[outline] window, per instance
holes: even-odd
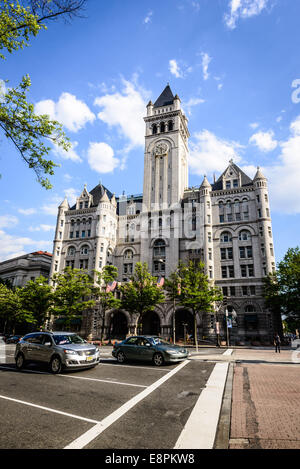
[[[228,287],[222,287],[222,290],[223,296],[227,297],[228,295]]]
[[[168,123],[168,130],[171,131],[173,130],[173,123],[174,122],[170,121]]]
[[[244,278],[249,277],[253,277],[254,275],[254,268],[253,264],[248,264],[250,265],[242,265],[241,268],[241,276]]]
[[[75,249],[76,248],[72,246],[68,248],[67,255],[70,256],[74,256],[76,251]]]
[[[248,294],[248,290],[247,286],[242,286],[242,294],[243,296],[247,296]]]
[[[211,232],[208,232],[208,242],[212,242],[212,239]]]
[[[82,238],[85,238],[86,233],[84,229],[82,232]]]
[[[238,186],[238,179],[234,179],[233,182],[233,188],[237,188]]]
[[[123,257],[125,258],[123,259],[132,259],[133,257],[133,251],[129,249],[127,249],[124,253]]]
[[[154,246],[153,253],[154,257],[162,257],[164,258],[166,254],[165,243],[165,241],[161,239],[154,241]]]
[[[123,266],[123,273],[126,274],[132,274],[133,270],[133,264],[131,263],[125,263]]]
[[[270,217],[270,213],[269,208],[266,208],[266,216],[269,217]]]
[[[272,237],[272,234],[271,227],[268,227],[268,231],[269,237],[273,238]]]
[[[273,244],[270,244],[270,255],[273,256],[274,256],[274,253]]]
[[[224,223],[225,219],[224,221],[224,215],[222,214],[223,215],[219,215],[219,219],[220,223]]]
[[[246,230],[242,230],[239,234],[239,240],[242,241],[246,241],[251,240],[251,236],[250,232]]]
[[[152,134],[157,134],[157,126],[155,123],[152,127]]]
[[[235,286],[230,286],[230,296],[235,296]]]
[[[223,232],[221,235],[220,239],[222,243],[230,242],[232,241],[232,237],[231,233],[227,232]]]
[[[213,273],[212,266],[209,266],[209,278],[212,279],[213,277]]]
[[[221,268],[222,278],[234,278],[234,266],[232,265],[230,266],[222,266]]]
[[[79,238],[79,231],[76,231],[76,238]]]
[[[73,237],[73,232],[74,231],[70,232],[70,239],[74,238]]]
[[[89,253],[89,246],[85,245],[81,247],[81,254],[86,255]]]
[[[208,251],[208,259],[211,260],[212,260],[212,248],[209,248]]]
[[[221,254],[221,258],[222,260],[231,259],[229,260],[233,259],[233,250],[230,246],[230,248],[221,248],[220,250]]]
[[[231,182],[230,181],[226,181],[226,189],[230,189],[231,187]]]

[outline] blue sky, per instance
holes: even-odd
[[[81,193],[85,182],[90,190],[100,182],[118,195],[124,191],[128,194],[142,193],[143,177],[144,124],[145,106],[150,99],[154,102],[169,81],[173,94],[178,94],[189,121],[190,141],[189,186],[199,185],[205,173],[210,181],[221,174],[231,158],[251,177],[259,164],[268,179],[270,195],[276,260],[281,260],[288,248],[299,245],[300,181],[300,37],[299,32],[300,0],[167,0],[162,1],[122,0],[88,0],[84,19],[75,19],[67,26],[63,21],[48,23],[48,29],[32,39],[30,47],[11,55],[2,63],[0,79],[9,79],[7,86],[17,86],[24,74],[29,74],[32,81],[30,100],[35,104],[37,112],[49,114],[62,122],[74,148],[67,155],[54,148],[50,158],[61,165],[51,179],[54,188],[48,192],[35,181],[35,175],[23,164],[15,150],[2,134],[0,138],[0,195],[0,261],[35,250],[51,250],[58,205],[67,194],[70,203]]]

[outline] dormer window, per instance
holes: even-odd
[[[231,189],[231,181],[226,181],[226,189]]]
[[[237,188],[238,186],[238,179],[234,179],[233,182],[233,188]]]

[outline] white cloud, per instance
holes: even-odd
[[[74,205],[76,202],[77,197],[80,195],[78,191],[74,188],[70,187],[72,188],[65,189],[64,192],[64,193],[68,200],[70,206]]]
[[[186,109],[188,114],[191,114],[191,111],[192,107],[196,106],[205,102],[205,100],[201,98],[190,98],[187,102],[183,102],[182,107],[182,108]]]
[[[229,29],[236,29],[236,24],[240,18],[244,19],[259,15],[264,9],[268,6],[269,0],[230,0],[229,5],[229,13],[225,14],[224,19],[226,24]]]
[[[36,209],[35,208],[21,209],[22,208],[18,209],[18,212],[26,216],[28,216],[36,213]]]
[[[277,141],[273,139],[274,135],[274,132],[270,130],[271,131],[265,132],[258,132],[251,136],[250,140],[249,138],[249,143],[251,143],[257,146],[260,150],[264,152],[268,152],[274,150],[277,146],[278,142]]]
[[[118,166],[120,162],[117,158],[114,158],[114,152],[112,148],[107,144],[103,142],[90,142],[88,150],[88,161],[91,168],[92,169],[99,173],[108,173],[112,172]]]
[[[2,215],[4,216],[0,216],[0,230],[1,228],[14,227],[17,223],[18,225],[18,218],[12,215]]]
[[[45,114],[49,115],[51,119],[57,120],[65,126],[69,131],[76,132],[80,130],[89,122],[93,122],[96,117],[90,110],[88,106],[82,101],[78,99],[73,95],[67,92],[63,92],[56,104],[53,100],[43,100],[37,103],[35,107],[35,112],[40,115]]]
[[[149,93],[137,85],[136,80],[135,76],[132,82],[122,79],[123,88],[122,91],[104,95],[96,98],[94,104],[102,108],[97,117],[104,122],[110,127],[116,127],[122,137],[126,139],[129,143],[124,151],[127,152],[136,147],[142,147],[144,144],[144,123],[143,119],[147,102],[150,97]]]
[[[29,252],[40,250],[52,250],[52,241],[47,240],[43,241],[39,241],[26,237],[13,236],[6,233],[2,230],[0,230],[0,261],[2,261],[19,256],[23,255]],[[28,249],[25,248],[28,246]]]
[[[148,23],[152,22],[153,11],[149,11],[143,21],[144,24],[148,24]]]
[[[53,145],[53,149],[52,150],[55,155],[61,158],[66,160],[70,160],[74,162],[82,162],[82,160],[75,150],[78,145],[78,141],[69,142],[71,143],[71,148],[67,151],[65,150],[61,147],[56,144]]]
[[[219,138],[211,132],[207,130],[204,130],[195,134],[192,141],[190,143],[190,149],[189,164],[192,172],[202,176],[205,174],[210,175],[215,172],[223,172],[228,165],[231,158],[236,163],[242,160],[238,152],[238,151],[244,147],[237,142],[224,140]]]
[[[252,123],[250,123],[249,126],[253,129],[255,129],[259,127],[259,124],[256,122]]]
[[[206,53],[201,52],[202,62],[202,66],[203,76],[204,80],[207,80],[209,77],[208,68],[210,61],[211,63],[212,58]]]
[[[34,232],[38,232],[42,231],[47,232],[55,230],[55,225],[53,225],[41,224],[41,225],[34,227],[30,226],[29,229],[29,231]]]
[[[176,77],[177,78],[182,78],[183,76],[183,75],[177,62],[175,59],[171,59],[170,61],[169,59],[169,69],[170,73]]]
[[[46,214],[52,216],[57,216],[58,212],[58,208],[61,203],[63,199],[63,198],[57,195],[55,195],[51,197],[48,202],[42,205],[41,210]]]

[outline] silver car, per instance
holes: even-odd
[[[29,362],[33,362],[48,363],[51,373],[59,373],[65,368],[82,368],[93,367],[99,364],[100,360],[100,353],[99,348],[94,345],[88,343],[82,338],[75,333],[67,332],[35,332],[26,335],[17,343],[15,353],[15,360],[17,369],[22,369]]]

